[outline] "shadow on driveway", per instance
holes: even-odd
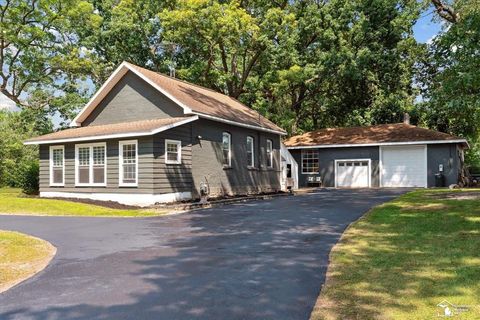
[[[373,206],[391,199],[405,191],[395,190],[327,190],[305,195],[232,205],[175,216],[145,219],[117,219],[49,217],[0,217],[0,229],[13,229],[33,234],[51,241],[60,249],[54,263],[39,275],[0,296],[0,319],[252,319],[308,319],[324,280],[330,250],[346,227]]]

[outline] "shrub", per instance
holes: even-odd
[[[23,172],[21,176],[21,185],[23,192],[30,195],[33,194],[38,194],[39,190],[39,166],[38,161],[31,161],[23,165]]]

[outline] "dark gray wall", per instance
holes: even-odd
[[[280,190],[280,137],[275,134],[271,134],[207,120],[201,119],[193,123],[192,166],[192,172],[195,189],[198,193],[201,182],[209,184],[211,195],[229,195],[276,191]],[[230,168],[224,168],[222,164],[222,154],[221,149],[222,135],[224,131],[230,132],[232,139],[232,164]],[[246,139],[249,135],[255,138],[255,169],[247,169]],[[266,168],[266,140],[271,139],[273,143],[274,155],[274,163],[273,168]]]
[[[445,180],[446,186],[458,183],[459,172],[460,162],[457,144],[438,144],[434,145],[427,145],[427,155],[428,159],[427,163],[428,173],[428,187],[435,187],[435,174],[438,173],[439,165],[443,164],[444,169],[443,173],[445,176]]]
[[[278,135],[265,133],[224,124],[207,120],[198,121],[162,132],[150,137],[138,137],[139,159],[139,187],[119,187],[118,148],[118,140],[132,140],[137,138],[116,139],[107,141],[107,187],[75,187],[75,169],[74,158],[75,143],[65,144],[65,187],[49,187],[49,146],[44,145],[40,146],[40,191],[85,192],[112,193],[139,193],[160,194],[176,192],[192,192],[195,198],[199,196],[200,183],[205,182],[209,184],[212,196],[244,194],[276,191],[280,190],[280,139]],[[182,144],[182,164],[165,164],[165,139],[180,140]],[[232,135],[232,166],[228,168],[223,168],[221,148],[222,134],[225,130]],[[255,169],[247,169],[246,146],[246,138],[249,134],[255,138]],[[274,151],[274,168],[266,168],[266,139],[272,139]]]
[[[107,187],[75,187],[75,143],[62,144],[65,146],[65,187],[49,187],[49,145],[40,145],[40,191],[44,192],[48,191],[69,192],[124,193],[154,193],[153,168],[153,137],[140,137],[138,138],[131,138],[107,140]],[[119,187],[119,141],[126,140],[133,140],[138,139],[138,187]],[[106,141],[95,140],[91,143]],[[82,144],[87,142],[79,142]]]
[[[302,174],[301,149],[289,150],[299,165],[299,187],[307,187],[307,176],[321,176],[323,182],[325,187],[334,187],[335,183],[334,170],[334,159],[353,159],[368,158],[372,159],[372,178],[371,176],[372,187],[379,187],[379,147],[352,147],[350,148],[327,148],[319,149],[320,165],[320,172],[318,175],[306,174]],[[427,146],[428,187],[435,187],[435,175],[438,171],[439,165],[443,164],[444,168],[445,182],[447,186],[458,182],[459,171],[461,166],[459,156],[457,144],[432,144]]]
[[[154,149],[153,172],[153,180],[155,193],[189,192],[193,192],[192,162],[192,140],[191,138],[192,124],[191,123],[178,127],[159,133],[154,136]],[[182,164],[165,164],[165,139],[178,140],[182,142],[181,158]]]
[[[126,75],[119,81],[82,124],[82,126],[107,124],[150,119],[156,118],[177,117],[183,116],[183,110],[177,105],[169,99],[132,72],[128,71]]]
[[[299,187],[304,187],[308,186],[307,177],[312,176],[320,176],[323,182],[324,187],[335,187],[335,167],[334,163],[335,159],[359,159],[363,158],[367,159],[371,159],[371,183],[372,187],[379,187],[379,151],[378,147],[357,147],[353,148],[319,148],[319,158],[320,174],[302,174],[301,149],[290,150],[291,154],[293,155],[299,166]]]

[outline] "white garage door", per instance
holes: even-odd
[[[369,187],[370,165],[370,160],[336,160],[336,187],[360,188],[365,187]]]
[[[381,187],[426,187],[427,172],[426,163],[426,146],[397,146],[393,147],[381,147]]]

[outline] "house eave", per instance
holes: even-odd
[[[300,149],[307,149],[328,148],[333,148],[354,147],[358,147],[381,146],[390,146],[413,145],[438,144],[449,144],[453,143],[464,144],[469,149],[469,143],[464,139],[457,139],[455,140],[431,140],[419,141],[397,142],[389,142],[375,143],[353,144],[323,144],[303,146],[287,146],[287,149],[291,150]]]
[[[34,145],[51,144],[58,143],[81,142],[97,140],[104,140],[122,138],[128,138],[135,137],[148,136],[156,134],[170,129],[176,127],[198,120],[199,116],[193,116],[181,121],[167,125],[151,130],[147,131],[143,131],[123,133],[110,134],[104,135],[92,135],[81,137],[59,139],[55,139],[35,141],[25,141],[23,145]]]

